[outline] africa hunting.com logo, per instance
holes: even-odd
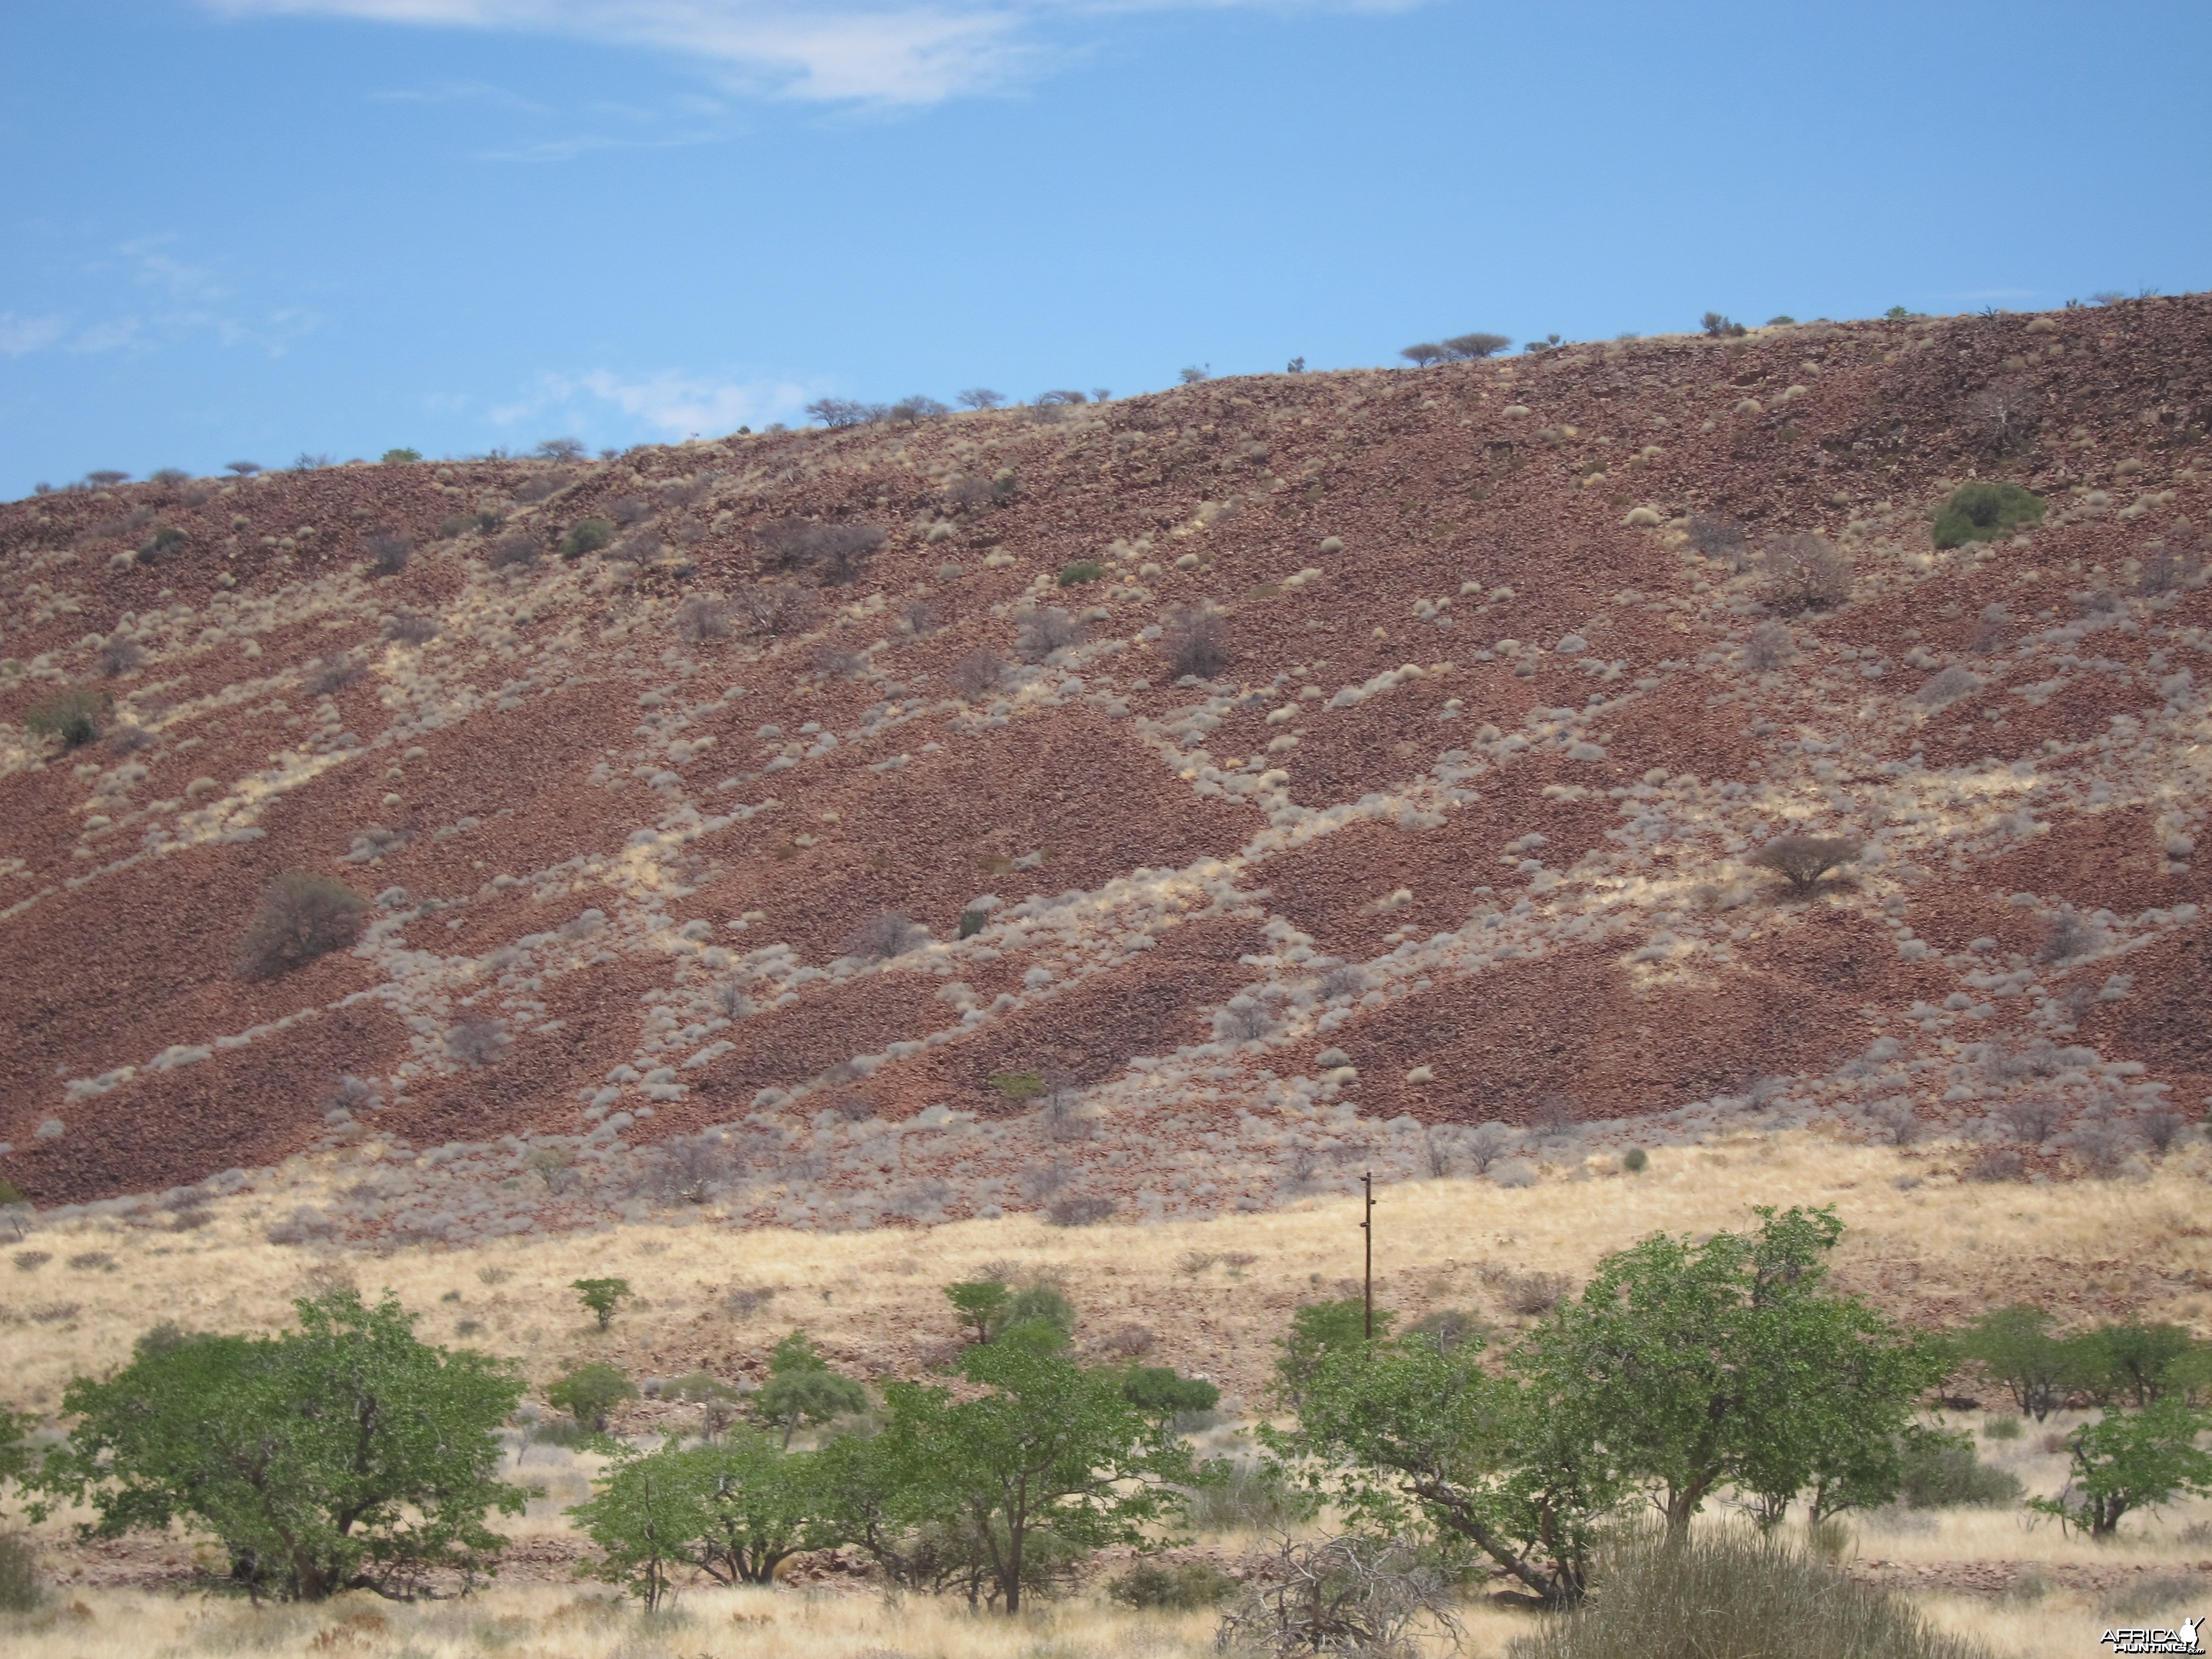
[[[2185,1620],[2175,1630],[2137,1627],[2107,1630],[2100,1638],[2100,1644],[2110,1648],[2113,1655],[2203,1655],[2206,1652],[2199,1638],[2205,1621],[2202,1616]]]

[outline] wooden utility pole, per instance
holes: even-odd
[[[1363,1173],[1364,1217],[1360,1225],[1364,1237],[1364,1339],[1371,1343],[1373,1334],[1372,1264],[1373,1261],[1373,1213],[1375,1204],[1372,1189],[1372,1176],[1370,1170]]]

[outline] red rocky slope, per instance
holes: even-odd
[[[363,1168],[343,1206],[299,1224],[367,1237],[483,1235],[672,1201],[830,1226],[1102,1197],[1140,1215],[1262,1206],[1377,1169],[1507,1168],[1466,1133],[1493,1120],[1522,1158],[1631,1138],[1693,1137],[1734,1116],[1819,1117],[1881,1138],[1936,1128],[2011,1146],[2028,1169],[2106,1168],[2148,1156],[2203,1107],[2201,830],[2210,592],[2201,574],[2212,304],[2200,295],[2053,314],[1773,328],[1740,341],[1635,340],[1437,369],[1223,380],[1113,404],[641,449],[608,464],[426,463],[57,493],[1,507],[0,974],[15,1027],[0,1057],[0,1174],[45,1206],[161,1192],[325,1146]],[[356,946],[275,980],[242,977],[237,945],[270,881],[294,869],[340,877],[374,903]],[[1935,550],[1930,510],[1971,476],[2014,477],[2050,501],[2042,526],[1992,545]],[[1847,603],[1784,615],[1761,547],[1815,532],[1850,565]],[[791,517],[887,532],[854,581],[780,567],[775,525]],[[1857,837],[1867,854],[1807,899],[1745,861],[1788,830]],[[67,752],[21,722],[72,684],[112,699],[102,740]],[[1208,607],[1228,653],[1210,678],[1179,677],[1170,653]],[[569,562],[553,550],[574,525],[623,520],[616,544]],[[1692,514],[1741,525],[1747,554],[1691,544]],[[789,583],[810,621],[768,634],[751,617]],[[404,570],[379,576],[365,556],[377,531],[413,538]]]

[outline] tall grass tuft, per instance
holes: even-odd
[[[1777,1540],[1736,1529],[1716,1529],[1673,1548],[1650,1538],[1630,1545],[1613,1559],[1586,1606],[1510,1643],[1508,1659],[1769,1659],[1786,1653],[1792,1659],[1989,1659],[1982,1645],[1936,1630],[1907,1603],[1854,1584],[1844,1575]]]

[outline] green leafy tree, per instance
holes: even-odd
[[[577,1367],[559,1378],[545,1395],[550,1404],[570,1413],[580,1428],[592,1434],[605,1433],[609,1414],[620,1402],[637,1397],[637,1389],[620,1370],[606,1363],[594,1361]]]
[[[1415,1519],[1485,1553],[1522,1584],[1552,1605],[1574,1604],[1584,1595],[1602,1528],[1626,1498],[1630,1486],[1589,1429],[1588,1415],[1575,1397],[1547,1401],[1530,1383],[1485,1369],[1480,1336],[1448,1342],[1435,1333],[1416,1332],[1400,1339],[1352,1340],[1318,1348],[1297,1382],[1302,1403],[1296,1431],[1262,1427],[1266,1443],[1301,1467],[1308,1489],[1327,1496],[1382,1534],[1405,1534]]]
[[[1735,1481],[1754,1499],[1754,1513],[1764,1526],[1778,1523],[1798,1493],[1808,1494],[1814,1523],[1848,1509],[1876,1507],[1896,1498],[1905,1474],[1905,1453],[1918,1431],[1911,1419],[1919,1399],[1942,1382],[1948,1364],[1943,1345],[1919,1334],[1905,1334],[1855,1298],[1816,1295],[1791,1308],[1784,1328],[1770,1334],[1749,1376],[1743,1404],[1749,1431],[1735,1463]]]
[[[414,1593],[433,1569],[475,1574],[491,1568],[503,1541],[483,1524],[487,1510],[519,1514],[528,1494],[494,1478],[503,1452],[496,1431],[518,1403],[523,1389],[511,1364],[468,1351],[451,1352],[416,1340],[411,1316],[390,1296],[372,1308],[350,1289],[295,1303],[301,1328],[271,1338],[177,1334],[143,1347],[110,1381],[76,1380],[62,1402],[76,1427],[33,1480],[42,1495],[37,1515],[65,1500],[90,1506],[98,1516],[80,1535],[104,1539],[183,1523],[211,1532],[228,1552],[234,1577],[255,1596],[314,1601],[352,1587],[402,1597]]]
[[[1219,1390],[1214,1384],[1202,1379],[1183,1376],[1171,1368],[1133,1366],[1123,1374],[1121,1387],[1122,1398],[1139,1411],[1152,1424],[1155,1435],[1164,1440],[1172,1434],[1175,1419],[1182,1413],[1211,1411],[1218,1404]]]
[[[1881,1473],[1866,1466],[1858,1439],[1869,1422],[1902,1421],[1913,1398],[1941,1367],[1859,1301],[1826,1291],[1825,1258],[1843,1230],[1832,1208],[1763,1210],[1756,1234],[1719,1233],[1699,1245],[1680,1237],[1655,1237],[1605,1259],[1579,1299],[1562,1304],[1513,1357],[1512,1365],[1552,1409],[1582,1425],[1591,1443],[1604,1446],[1625,1477],[1650,1491],[1673,1539],[1681,1540],[1706,1499],[1723,1485],[1766,1489],[1770,1497],[1823,1474],[1839,1491]]]
[[[1180,1512],[1182,1485],[1196,1478],[1187,1448],[1160,1443],[1142,1413],[1123,1397],[1119,1373],[1085,1370],[1058,1349],[1032,1341],[1001,1341],[970,1348],[962,1363],[963,1376],[977,1393],[956,1401],[948,1389],[902,1382],[888,1385],[884,1429],[862,1459],[848,1457],[845,1474],[860,1476],[878,1534],[895,1548],[931,1518],[954,1523],[971,1551],[988,1600],[1012,1614],[1037,1583],[1039,1558],[1061,1559],[1112,1543],[1142,1544],[1155,1524]]]
[[[979,1280],[957,1283],[944,1286],[944,1292],[958,1314],[963,1325],[973,1328],[975,1342],[987,1342],[990,1338],[993,1323],[1005,1308],[1012,1294],[1006,1285],[996,1280]]]
[[[1992,1381],[2009,1393],[2018,1410],[2041,1421],[2063,1401],[2071,1372],[2078,1366],[2078,1356],[2051,1332],[2051,1317],[2039,1310],[2019,1304],[1991,1310],[1959,1333],[1953,1344],[1960,1358],[1978,1366]]]
[[[2150,1405],[2179,1384],[2185,1385],[2189,1362],[2199,1346],[2188,1331],[2174,1324],[2129,1322],[2100,1326],[2075,1337],[2068,1344],[2075,1379],[2102,1405],[2124,1402],[2140,1407]]]
[[[800,1551],[830,1547],[843,1540],[830,1503],[831,1489],[815,1471],[816,1453],[784,1454],[759,1435],[741,1431],[722,1444],[683,1449],[673,1438],[653,1452],[623,1448],[592,1499],[568,1510],[603,1553],[592,1573],[625,1586],[650,1608],[658,1608],[670,1594],[676,1570],[689,1565],[721,1583],[769,1583],[781,1563]]]
[[[690,1562],[689,1550],[706,1528],[706,1511],[700,1482],[672,1443],[662,1450],[647,1453],[626,1446],[620,1448],[592,1498],[566,1511],[600,1550],[600,1559],[583,1570],[594,1577],[623,1585],[651,1611],[659,1609],[672,1592],[674,1571]]]
[[[781,1431],[786,1450],[801,1422],[818,1425],[867,1409],[867,1393],[860,1383],[831,1370],[810,1338],[795,1330],[775,1345],[769,1364],[769,1378],[754,1398],[754,1408],[764,1423]]]
[[[2068,1436],[2069,1469],[2068,1484],[2055,1498],[2029,1499],[2028,1507],[2058,1517],[2063,1525],[2078,1528],[2097,1539],[2112,1536],[2124,1515],[2134,1509],[2154,1509],[2185,1493],[2212,1496],[2212,1454],[2197,1448],[2197,1438],[2209,1426],[2207,1417],[2170,1395],[2135,1413],[2105,1409],[2098,1423],[2079,1426]]]
[[[704,1525],[694,1545],[693,1563],[721,1583],[769,1584],[778,1566],[795,1553],[835,1547],[844,1540],[828,1490],[816,1469],[821,1453],[781,1451],[762,1436],[740,1431],[723,1444],[678,1455],[694,1460],[702,1484]]]
[[[587,1278],[573,1281],[571,1288],[575,1290],[583,1306],[595,1316],[599,1330],[608,1329],[621,1302],[633,1294],[625,1278]]]
[[[1293,1312],[1289,1334],[1277,1342],[1281,1350],[1275,1368],[1275,1389],[1282,1402],[1295,1409],[1301,1404],[1305,1386],[1328,1354],[1358,1348],[1365,1343],[1366,1317],[1364,1299],[1346,1299],[1299,1305]],[[1395,1316],[1378,1310],[1373,1317],[1377,1339],[1386,1336]]]

